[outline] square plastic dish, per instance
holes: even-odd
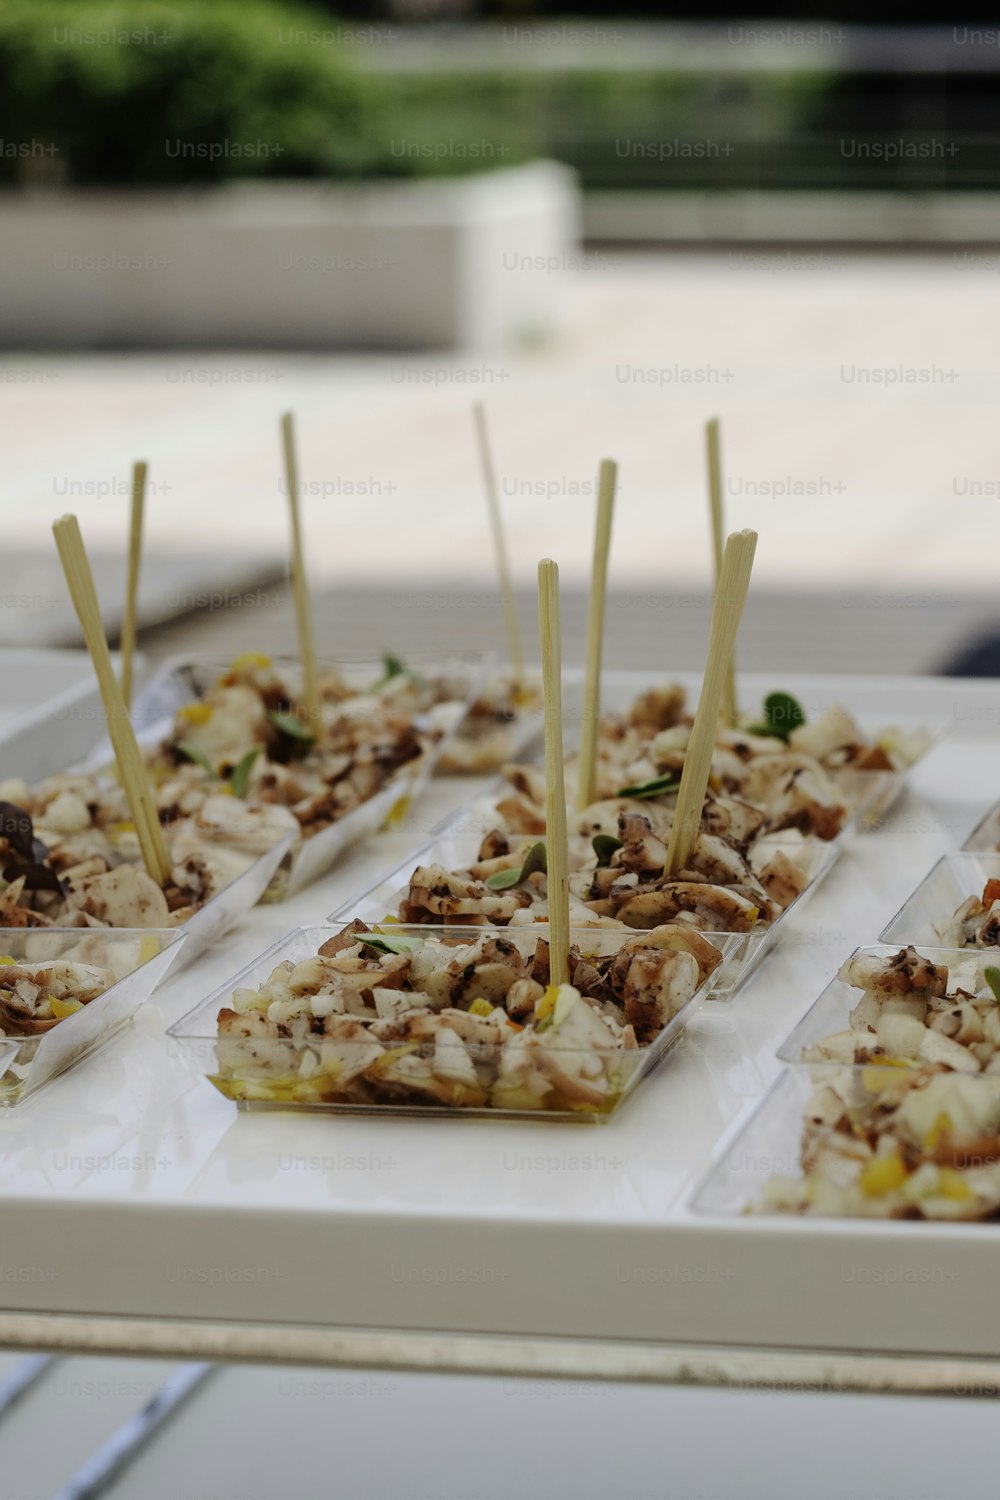
[[[286,852],[287,856],[269,886],[267,900],[280,900],[295,894],[328,872],[352,845],[403,815],[425,787],[441,755],[456,732],[490,667],[487,659],[470,656],[439,664],[419,665],[419,677],[435,689],[436,701],[422,717],[423,725],[437,736],[426,752],[401,766],[372,797],[310,838],[292,842]],[[177,710],[204,695],[229,668],[225,660],[178,657],[163,666],[136,700],[132,717],[141,744],[153,745],[170,733]],[[384,663],[374,660],[362,662],[320,662],[320,670],[334,670],[360,693],[367,691],[384,676]],[[300,671],[298,660],[277,657],[274,665],[290,672],[293,682]]]
[[[992,878],[1000,878],[1000,854],[960,852],[943,856],[924,878],[900,910],[879,934],[880,941],[898,948],[905,945],[943,947],[943,932],[956,910],[971,897],[981,897],[986,882]]]
[[[59,960],[76,961],[110,969],[117,978],[101,995],[41,1034],[18,1033],[15,1022],[0,1021],[0,1109],[15,1106],[110,1041],[150,997],[188,942],[183,929],[0,929],[0,954],[15,961],[35,964]]]
[[[520,700],[510,717],[486,716],[480,721],[476,715],[476,703],[497,689],[513,691],[514,669],[507,665],[492,670],[471,704],[469,712],[442,753],[435,773],[442,775],[488,775],[500,770],[505,762],[520,759],[540,747],[544,729],[544,719],[540,668],[526,667]]]
[[[438,828],[434,836],[373,885],[339,907],[327,920],[342,923],[355,916],[370,924],[396,919],[413,871],[418,865],[438,864],[447,870],[463,869],[476,861],[483,836],[495,825],[494,798],[486,795],[450,816]],[[840,856],[839,842],[809,844],[809,883],[796,900],[768,927],[760,926],[745,934],[704,933],[717,945],[723,937],[734,940],[727,947],[727,959],[717,976],[710,995],[713,1000],[730,999],[779,940],[788,919],[818,887]],[[785,845],[774,835],[772,846],[801,857],[802,845],[793,839]],[[516,927],[501,929],[511,932],[520,930]]]
[[[975,1224],[977,1234],[1000,1214],[990,1201],[991,1184],[981,1183],[983,1211],[969,1213],[955,1205],[975,1196],[975,1170],[995,1165],[995,1148],[977,1135],[961,1136],[957,1151],[971,1159],[955,1162],[955,1168],[970,1169],[964,1192],[956,1192],[954,1179],[927,1208],[921,1209],[921,1195],[893,1202],[878,1212],[882,1188],[858,1195],[859,1206],[870,1206],[871,1212],[842,1212],[820,1207],[811,1193],[804,1208],[785,1210],[760,1204],[763,1191],[774,1178],[789,1178],[801,1185],[803,1180],[802,1145],[807,1115],[818,1091],[833,1088],[845,1103],[855,1130],[862,1135],[884,1115],[882,1076],[898,1076],[895,1069],[873,1066],[849,1067],[824,1064],[814,1067],[786,1068],[748,1119],[729,1135],[691,1198],[693,1212],[710,1216],[782,1219],[797,1225],[814,1219],[897,1227],[907,1234],[915,1232],[914,1224]],[[984,1093],[981,1103],[991,1116],[1000,1108],[1000,1077],[994,1074],[961,1074],[942,1070],[925,1072],[916,1087],[929,1090],[960,1079],[967,1106],[972,1102],[968,1090]],[[831,1172],[829,1182],[835,1190],[838,1178]]]
[[[332,1074],[321,1072],[320,1053],[322,1037],[309,1035],[299,1042],[253,1039],[249,1057],[233,1056],[233,1049],[242,1043],[217,1042],[217,1018],[220,1010],[230,1007],[234,989],[259,987],[282,961],[297,963],[315,955],[320,946],[342,929],[339,924],[300,930],[281,940],[169,1029],[187,1055],[220,1092],[244,1109],[269,1109],[395,1116],[601,1122],[610,1119],[640,1083],[676,1044],[716,975],[712,975],[648,1046],[608,1055],[606,1099],[600,1105],[572,1103],[557,1096],[538,1109],[489,1106],[481,1101],[461,1104],[409,1097],[395,1102],[378,1079],[378,1061],[340,1088]],[[515,944],[526,958],[531,956],[539,940],[548,938],[548,927],[480,929],[394,925],[383,930],[394,938],[448,940],[463,945],[491,935]],[[570,941],[588,955],[615,953],[624,940],[641,936],[632,930],[588,929],[571,931]],[[494,1075],[500,1047],[479,1043],[475,1057],[484,1080]],[[729,935],[715,941],[725,957],[733,940]],[[566,1047],[567,1063],[580,1056],[579,1049]]]
[[[801,1177],[801,1143],[805,1111],[816,1085],[808,1069],[785,1069],[748,1118],[737,1126],[720,1148],[711,1166],[695,1189],[689,1204],[694,1213],[715,1217],[742,1217],[746,1215],[770,1179],[776,1176]],[[776,1215],[790,1220],[793,1215]]]
[[[850,768],[829,773],[843,790],[854,826],[864,830],[878,824],[889,812],[902,791],[910,773],[950,730],[954,719],[939,714],[889,713],[884,719],[867,705],[855,711],[851,702],[851,681],[815,676],[798,685],[794,673],[787,684],[775,676],[754,673],[739,677],[736,694],[742,709],[758,710],[768,692],[787,686],[798,699],[810,720],[831,706],[842,706],[870,738],[876,739],[895,729],[907,736],[920,738],[919,748],[912,761],[901,771],[861,771]],[[658,681],[679,683],[688,693],[688,709],[695,710],[701,688],[701,676],[687,672],[653,674],[647,671],[608,669],[602,673],[602,712],[625,712],[637,696]],[[578,695],[571,689],[568,700],[576,706]]]
[[[851,1030],[851,1014],[861,1000],[863,991],[835,977],[777,1050],[777,1056],[785,1065],[810,1068],[826,1068],[837,1065],[832,1059],[810,1060],[802,1056],[805,1050],[833,1035]],[[987,950],[945,948],[922,945],[917,951],[936,965],[945,965],[949,971],[949,985],[955,985],[955,971],[961,966],[966,973],[977,963],[988,964],[991,958]],[[898,946],[884,943],[858,947],[851,956],[867,955],[887,959],[899,951]],[[873,1034],[860,1029],[856,1032],[859,1043],[867,1036],[874,1040]]]
[[[209,948],[262,900],[275,881],[293,846],[294,834],[288,834],[260,856],[241,874],[210,899],[177,930],[188,935],[178,966],[183,969]]]

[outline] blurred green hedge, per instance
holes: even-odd
[[[0,179],[8,182],[63,181],[71,184],[170,185],[252,176],[340,179],[361,176],[445,175],[505,166],[547,155],[576,166],[586,187],[733,187],[798,176],[814,183],[815,167],[801,152],[829,81],[818,73],[732,73],[555,69],[485,69],[474,74],[394,68],[395,54],[345,45],[352,27],[306,5],[265,0],[0,0]]]
[[[184,5],[157,0],[0,0],[0,169],[7,180],[60,175],[72,183],[165,184],[246,175],[346,177],[373,169],[385,132],[378,81],[358,74],[335,45],[292,45],[282,39],[290,27],[329,29],[329,17],[269,0],[199,0]]]

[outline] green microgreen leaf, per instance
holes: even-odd
[[[305,744],[314,744],[316,740],[316,734],[295,715],[289,712],[277,710],[269,713],[268,717],[271,724],[287,737]]]
[[[414,670],[407,667],[404,661],[399,657],[387,652],[382,656],[383,676],[372,687],[371,692],[378,692],[398,677],[405,676],[416,690],[422,690],[428,686],[424,678]]]
[[[177,751],[187,759],[203,768],[213,780],[218,779],[215,768],[212,763],[200,748],[188,741],[181,741],[176,746]]]
[[[598,868],[609,867],[613,855],[617,850],[623,847],[623,842],[614,836],[603,834],[594,835],[592,843],[597,858]]]
[[[250,776],[254,765],[261,752],[262,747],[258,745],[247,751],[232,770],[229,780],[229,784],[234,794],[239,797],[245,797],[249,784]]]
[[[418,950],[423,944],[423,940],[403,936],[395,937],[361,934],[358,941],[364,946],[386,954],[402,954]]]
[[[804,725],[807,721],[805,712],[795,698],[786,692],[778,691],[768,695],[763,703],[765,723],[748,726],[747,732],[754,734],[778,738],[787,741],[794,730]]]
[[[1000,968],[993,966],[987,966],[983,972],[983,977],[991,990],[995,998],[1000,1002]]]
[[[525,880],[533,873],[547,871],[547,858],[545,842],[538,842],[530,847],[520,868],[513,868],[497,871],[486,879],[486,885],[496,891],[504,891],[515,887]]]
[[[623,798],[646,799],[660,796],[679,789],[680,779],[676,773],[669,773],[662,776],[640,783],[620,788],[616,795]]]

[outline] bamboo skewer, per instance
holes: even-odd
[[[134,659],[137,636],[137,605],[143,529],[145,496],[148,465],[144,460],[133,463],[132,478],[129,542],[125,603],[120,638],[120,648],[122,661],[121,676],[122,696],[127,709],[131,708],[133,687]]]
[[[581,811],[594,800],[600,708],[602,656],[607,574],[618,466],[613,460],[603,459],[600,466],[598,500],[587,625],[586,660],[581,740],[578,764],[577,807]]]
[[[282,444],[291,529],[292,555],[292,579],[303,680],[303,696],[310,725],[315,731],[320,721],[320,701],[318,668],[314,643],[312,608],[305,566],[299,504],[299,485],[293,414],[289,412],[281,416]]]
[[[514,669],[516,681],[519,687],[524,684],[525,665],[521,633],[500,506],[493,460],[486,421],[485,406],[478,401],[473,407],[476,436],[493,542],[499,584],[503,605],[510,658]]]
[[[163,888],[170,878],[171,866],[148,775],[135,736],[119,684],[114,673],[99,609],[92,573],[76,517],[66,514],[53,524],[53,532],[69,590],[95,670],[120,777],[138,837],[146,869],[155,882]]]
[[[699,830],[717,731],[727,663],[731,660],[734,643],[747,596],[757,538],[756,531],[747,529],[730,535],[727,541],[713,610],[706,666],[700,699],[686,753],[667,853],[665,872],[669,879],[687,865]]]
[[[558,565],[546,558],[538,563],[538,600],[544,704],[544,742],[545,748],[547,884],[550,934],[550,981],[554,986],[569,982],[569,901],[567,812],[563,762],[561,673],[562,657]]]
[[[725,526],[723,491],[720,424],[718,418],[711,418],[706,424],[705,430],[709,496],[716,589],[719,588],[723,558]],[[738,707],[735,685],[735,654],[730,659],[724,680],[722,710],[724,722],[730,727],[736,727],[738,720]]]

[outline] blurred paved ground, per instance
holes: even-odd
[[[330,647],[409,635],[409,617],[418,623],[421,644],[494,630],[488,595],[491,564],[468,411],[473,397],[488,399],[516,573],[528,599],[537,558],[556,556],[569,593],[587,579],[596,464],[604,453],[619,458],[621,481],[612,563],[611,655],[620,662],[667,648],[678,665],[698,661],[704,642],[703,597],[709,574],[700,423],[715,411],[724,417],[729,521],[761,530],[747,643],[758,663],[858,670],[909,670],[933,664],[995,612],[1000,493],[998,332],[1000,255],[969,250],[922,256],[797,249],[656,255],[607,250],[548,276],[563,332],[547,345],[473,359],[190,354],[0,357],[5,462],[0,473],[0,514],[6,550],[47,548],[51,516],[74,507],[92,546],[114,549],[124,539],[127,465],[139,455],[151,461],[148,580],[156,576],[157,556],[189,545],[224,579],[237,559],[272,557],[279,573],[286,546],[285,507],[279,483],[276,415],[291,406],[298,416],[310,565],[317,586],[331,585]],[[243,592],[234,572],[235,608],[211,610],[211,627],[243,639],[253,604],[269,609],[267,629],[285,629],[280,594],[267,586]],[[164,571],[158,581],[167,602],[233,603]],[[39,631],[64,632],[48,589],[37,586]],[[169,633],[152,639],[154,651],[174,644]],[[403,610],[401,589],[422,597]]]

